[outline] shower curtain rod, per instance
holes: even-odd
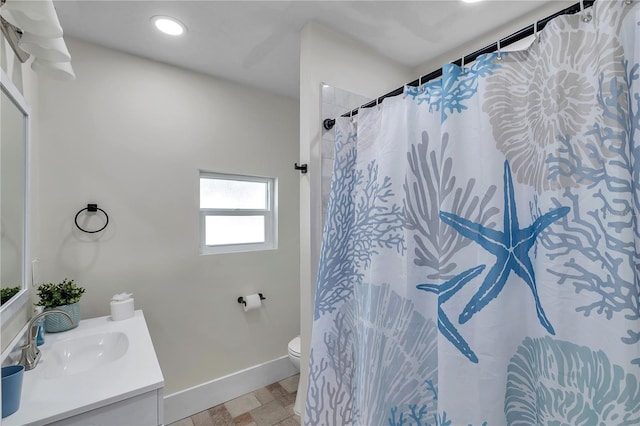
[[[507,46],[534,34],[534,29],[536,25],[538,32],[542,30],[549,21],[559,16],[577,13],[581,10],[581,2],[575,4],[557,12],[506,37],[499,40],[500,46],[503,47]],[[375,99],[353,110],[341,115],[341,117],[348,117],[353,115],[357,115],[360,108],[369,108],[377,105],[382,102],[385,98],[399,95],[403,93],[406,85],[416,87],[419,85],[442,76],[442,67],[440,68]],[[474,61],[478,56],[489,53],[492,53],[498,50],[498,41],[463,57],[465,65]],[[327,130],[332,129],[335,123],[335,119],[326,118],[323,122],[323,127]],[[585,9],[592,6],[596,0],[585,0],[582,7]],[[450,62],[461,67],[463,58]]]

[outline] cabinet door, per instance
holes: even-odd
[[[140,395],[115,403],[64,419],[50,424],[57,426],[96,426],[100,425],[109,426],[156,426],[160,425],[158,403],[159,400],[157,391],[153,391]]]

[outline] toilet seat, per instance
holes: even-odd
[[[299,336],[297,336],[289,342],[288,347],[288,353],[292,356],[298,358],[300,357],[300,354],[301,340]]]

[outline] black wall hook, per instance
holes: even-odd
[[[337,120],[328,118],[323,120],[323,126],[325,130],[330,130],[334,127],[335,123],[335,121]]]
[[[307,165],[308,164],[302,164],[298,165],[298,163],[294,163],[294,168],[295,170],[299,170],[302,174],[306,174],[308,170]]]
[[[246,307],[246,300],[245,302],[244,297],[240,296],[239,298],[238,296],[237,302],[240,304],[244,304]],[[266,296],[265,298],[262,293],[258,293],[260,300],[266,300]]]

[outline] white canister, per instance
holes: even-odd
[[[113,295],[110,303],[111,315],[111,320],[116,321],[124,320],[134,316],[134,300],[131,296],[133,294],[124,293]]]

